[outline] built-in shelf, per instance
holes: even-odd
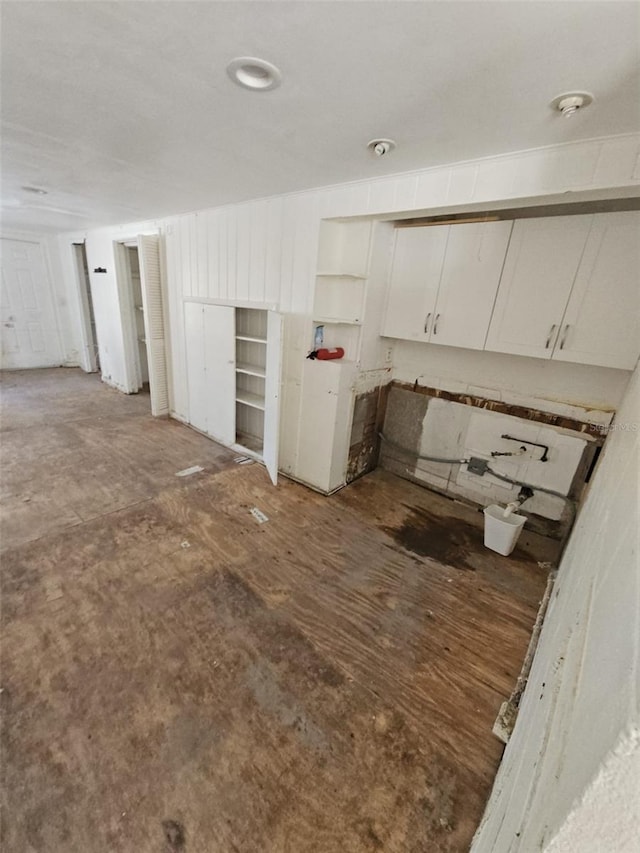
[[[245,432],[238,430],[236,434],[236,440],[237,444],[254,454],[262,458],[263,446],[263,440],[261,437]]]
[[[362,325],[362,321],[358,319],[349,319],[333,317],[317,317],[313,320],[316,325],[325,323],[329,324],[350,325]]]
[[[267,344],[266,338],[249,336],[247,335],[238,334],[235,336],[237,341],[243,341],[256,343]]]
[[[336,278],[366,279],[368,275],[359,273],[351,272],[338,272],[340,271],[332,272],[320,271],[315,273],[317,277]]]
[[[236,402],[238,402],[256,409],[264,411],[265,405],[264,397],[257,394],[246,391],[236,389]]]
[[[266,370],[265,367],[247,363],[237,362],[236,365],[236,372],[256,377],[265,378],[266,374]]]

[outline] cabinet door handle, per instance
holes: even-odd
[[[438,313],[435,318],[433,329],[433,334],[435,335],[437,334],[438,322],[440,317],[440,313]]]
[[[550,329],[549,334],[546,341],[545,348],[546,349],[550,348],[549,347],[554,334],[554,332],[557,326],[557,324],[553,324]]]
[[[568,323],[566,326],[565,324],[564,332],[561,341],[560,346],[560,350],[564,349],[565,344],[567,339],[568,333],[570,326]]]
[[[428,334],[428,328],[431,315],[431,311],[426,316],[424,326],[424,334]]]

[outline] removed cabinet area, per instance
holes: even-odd
[[[264,461],[273,482],[277,481],[281,347],[281,315],[274,311],[185,300],[184,308],[189,408],[189,423],[221,443],[254,456]]]
[[[513,222],[501,221],[397,228],[386,312],[382,332],[384,336],[483,350]]]

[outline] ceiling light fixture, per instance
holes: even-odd
[[[375,139],[368,142],[367,148],[374,153],[377,157],[381,157],[390,152],[396,148],[396,144],[395,140],[382,138],[383,139]]]
[[[573,116],[578,110],[583,109],[593,102],[593,95],[587,92],[567,92],[557,96],[552,100],[550,105],[552,109],[556,110],[564,117],[569,118]]]
[[[32,186],[22,186],[21,188],[23,191],[39,195],[45,195],[49,192],[44,189]]]
[[[255,91],[267,91],[277,88],[281,81],[281,73],[276,66],[262,59],[254,57],[238,57],[230,62],[227,68],[227,74],[234,83],[248,89]]]

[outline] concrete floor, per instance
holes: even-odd
[[[4,374],[2,438],[2,686],[3,736],[2,849],[14,853],[325,853],[466,851],[482,813],[502,751],[490,730],[501,703],[514,687],[547,577],[526,549],[506,559],[483,549],[480,515],[379,470],[328,499],[286,480],[274,489],[261,465],[235,465],[233,454],[177,422],[150,418],[148,396],[125,397],[79,371],[62,369]],[[205,472],[180,480],[175,472],[200,464]],[[249,512],[255,506],[269,517],[262,525]]]

